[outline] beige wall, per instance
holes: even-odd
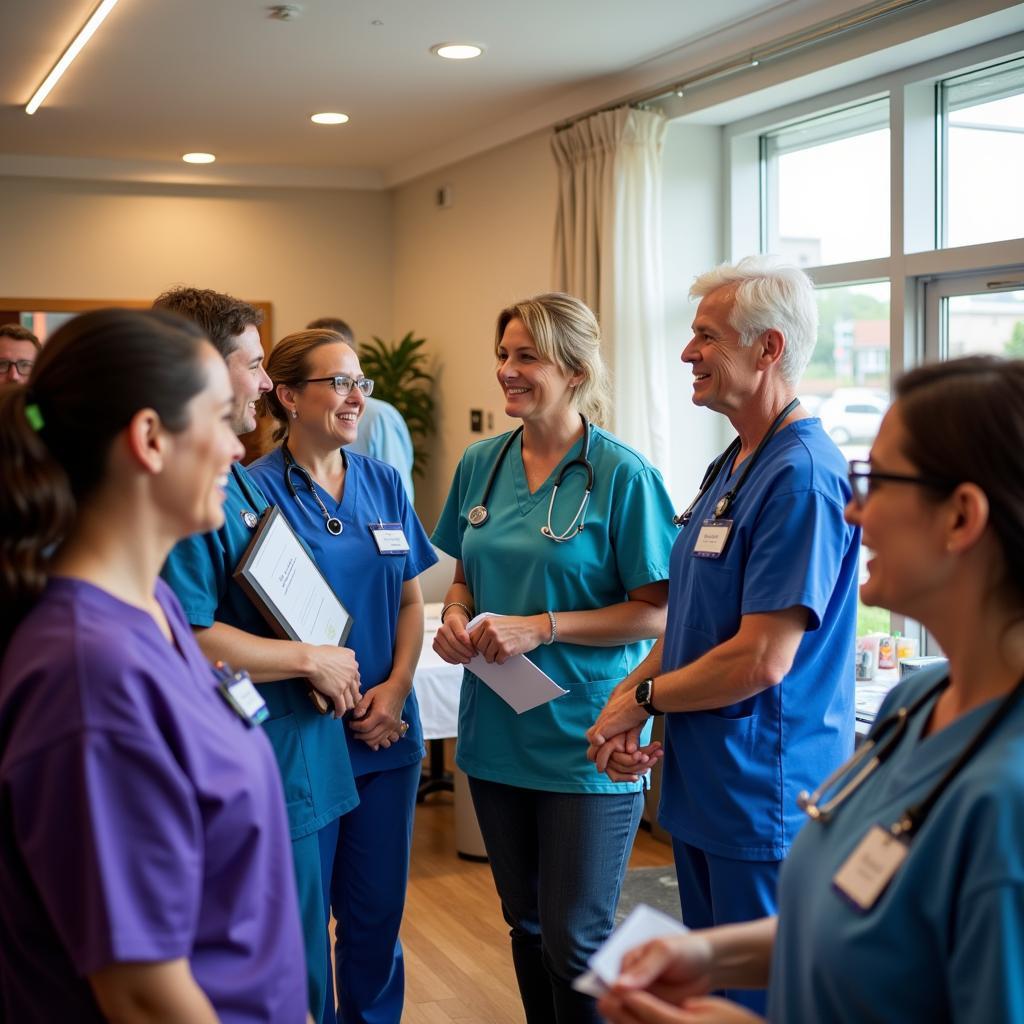
[[[427,176],[398,189],[395,194],[394,323],[396,334],[411,329],[428,339],[429,349],[437,363],[438,434],[426,480],[417,479],[417,508],[428,530],[434,526],[458,460],[467,443],[509,428],[494,375],[493,333],[497,312],[510,302],[550,288],[557,178],[548,132],[542,132]],[[481,408],[493,416],[493,428],[480,435],[469,433],[469,408]],[[452,207],[437,208],[436,190],[445,184],[451,188]]]
[[[4,239],[0,252],[0,295],[11,297],[149,299],[173,284],[194,284],[273,304],[276,337],[301,327],[316,315],[341,315],[350,321],[360,336],[390,336],[392,321],[392,199],[390,193],[370,191],[203,189],[50,179],[4,178],[0,180],[0,221]]]

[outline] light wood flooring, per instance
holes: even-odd
[[[402,933],[406,962],[406,1001],[402,1024],[520,1024],[524,1021],[512,967],[507,926],[503,920],[488,865],[458,859],[454,846],[454,806],[452,793],[433,794],[417,808],[413,846],[410,884]],[[629,866],[658,866],[671,863],[671,847],[640,831]]]

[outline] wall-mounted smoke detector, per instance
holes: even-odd
[[[286,22],[294,20],[302,16],[303,9],[300,4],[278,4],[268,7],[268,17],[275,20]]]

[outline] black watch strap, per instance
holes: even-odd
[[[652,716],[661,716],[663,712],[654,707],[653,700],[653,678],[647,678],[637,685],[635,692],[635,698],[638,704],[642,707]]]

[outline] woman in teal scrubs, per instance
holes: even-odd
[[[270,410],[282,425],[276,436],[284,443],[250,467],[252,475],[270,501],[277,504],[306,544],[329,583],[354,619],[346,642],[358,660],[362,697],[343,725],[360,805],[318,832],[325,889],[337,922],[335,955],[338,1001],[329,998],[321,1024],[399,1024],[404,1000],[404,968],[399,932],[404,907],[416,793],[424,751],[413,678],[423,639],[423,605],[417,576],[437,560],[396,469],[378,460],[343,450],[354,438],[372,382],[363,377],[356,352],[333,331],[311,330],[287,336],[276,345],[266,366],[275,389],[266,396]]]
[[[872,553],[861,599],[917,620],[935,637],[949,661],[911,676],[888,695],[867,741],[878,766],[856,785],[853,764],[802,801],[809,816],[780,872],[778,918],[715,928],[649,944],[627,954],[620,982],[600,1006],[612,1024],[679,1024],[757,1021],[757,1017],[733,1004],[700,995],[716,988],[769,986],[768,1017],[771,1021],[888,1022],[1018,1022],[1024,1019],[1024,635],[1024,362],[976,357],[918,368],[901,379],[868,461],[850,463],[853,497],[845,513]]]
[[[615,685],[637,665],[664,626],[669,557],[674,534],[671,503],[659,474],[643,457],[596,424],[606,416],[609,388],[600,355],[598,322],[582,301],[551,293],[510,306],[498,316],[495,351],[506,414],[522,422],[517,431],[471,445],[460,462],[432,541],[458,560],[435,645],[438,655],[453,664],[465,664],[478,652],[490,663],[523,653],[569,693],[519,715],[467,669],[461,694],[457,763],[469,777],[475,808],[512,940],[513,958],[528,1023],[539,1024],[598,1021],[594,1001],[570,986],[609,931],[642,806],[642,777],[616,783],[598,774],[586,757],[585,732]],[[482,611],[496,615],[467,631],[467,622]]]

